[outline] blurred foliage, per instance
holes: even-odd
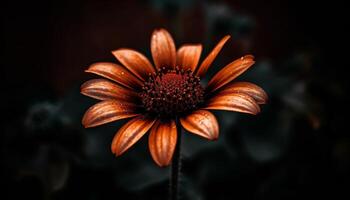
[[[272,40],[269,35],[276,35],[275,30],[286,29],[282,24],[289,23],[300,29],[309,27],[308,18],[309,12],[301,13],[295,10],[286,14],[282,13],[269,22],[263,21],[263,16],[269,16],[269,9],[261,15],[259,2],[250,1],[238,1],[234,3],[227,1],[175,1],[169,0],[125,1],[90,1],[55,1],[45,4],[33,2],[22,5],[5,4],[5,9],[18,11],[18,16],[12,16],[9,11],[5,12],[4,23],[10,27],[5,32],[9,41],[4,43],[14,55],[9,55],[1,67],[6,67],[4,95],[1,106],[3,112],[1,142],[1,182],[4,192],[1,199],[111,199],[166,199],[168,192],[168,182],[169,168],[159,168],[153,162],[148,151],[146,136],[124,155],[117,158],[110,152],[110,143],[116,131],[126,120],[91,129],[84,129],[79,122],[85,110],[96,102],[79,94],[79,85],[88,78],[82,72],[86,66],[95,61],[112,61],[112,57],[105,57],[112,48],[129,46],[140,49],[149,56],[149,36],[154,28],[164,26],[172,32],[177,42],[203,42],[205,56],[222,35],[232,34],[232,43],[228,43],[214,63],[203,83],[218,70],[230,61],[246,53],[257,54],[257,63],[247,72],[237,79],[256,83],[266,90],[269,96],[269,103],[263,106],[261,114],[254,116],[228,112],[215,112],[220,124],[220,136],[218,141],[210,142],[185,132],[183,133],[182,154],[181,199],[285,199],[329,197],[333,199],[346,194],[349,185],[350,153],[350,140],[346,126],[348,94],[348,79],[342,70],[329,65],[335,64],[337,60],[330,63],[325,58],[325,51],[317,37],[311,39],[307,35],[328,28],[296,30],[292,33],[305,33],[297,36],[291,33]],[[264,8],[291,10],[290,5],[273,1]],[[288,39],[296,37],[303,41],[290,47],[282,43],[292,44]],[[267,24],[280,24],[274,30],[261,27]],[[21,60],[17,58],[24,47],[28,51]],[[256,39],[265,37],[271,44]],[[277,47],[277,53],[265,44]],[[18,79],[6,74],[19,75]],[[17,35],[23,28],[24,34]]]

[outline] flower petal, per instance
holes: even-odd
[[[169,165],[172,159],[173,154],[176,146],[177,138],[177,130],[175,121],[173,120],[166,122],[161,122],[159,119],[153,127],[152,128],[149,137],[149,147],[153,160],[161,167]]]
[[[138,99],[138,94],[135,92],[122,87],[107,80],[103,79],[93,79],[84,83],[81,87],[81,93],[87,96],[100,100],[121,100],[130,102],[135,101]]]
[[[114,81],[122,85],[131,89],[139,89],[142,87],[143,83],[133,75],[126,69],[118,64],[106,62],[99,62],[91,65],[86,71],[87,72],[96,74]]]
[[[265,104],[267,101],[268,97],[265,91],[260,87],[252,83],[246,82],[238,82],[231,84],[224,87],[218,94],[219,95],[224,94],[237,93],[241,93],[246,94],[250,96],[259,104]]]
[[[197,44],[195,45],[184,45],[178,49],[177,53],[177,57],[176,62],[177,60],[177,66],[178,66],[185,70],[189,69],[193,72],[194,72],[198,64],[202,50],[202,46],[201,44]]]
[[[134,50],[128,49],[120,49],[118,50],[112,51],[112,54],[130,71],[136,76],[142,80],[144,81],[148,79],[149,75],[156,71],[155,70],[149,60],[142,54]]]
[[[226,36],[222,38],[203,61],[198,69],[196,73],[197,76],[202,77],[205,75],[208,69],[218,54],[221,50],[224,45],[230,37],[231,36],[227,35]]]
[[[238,76],[248,69],[251,66],[255,63],[254,58],[252,55],[247,55],[245,56],[232,62],[219,71],[209,82],[207,88],[207,92],[215,91],[216,90],[233,80]]]
[[[157,29],[153,32],[151,40],[151,49],[152,55],[155,65],[158,69],[160,69],[164,67],[167,68],[172,69],[175,67],[176,61],[176,52],[175,45],[173,39],[169,33],[164,29]]]
[[[93,127],[114,121],[121,119],[132,117],[138,115],[135,111],[137,107],[135,104],[118,102],[118,101],[109,100],[107,101],[103,101],[96,104],[90,107],[86,112],[83,117],[82,122],[85,128],[92,127]]]
[[[196,110],[190,114],[185,117],[180,119],[180,121],[182,125],[186,130],[190,132],[211,140],[214,140],[218,138],[219,134],[219,128],[218,123],[215,116],[210,112],[205,110]]]
[[[148,118],[144,116],[140,116],[131,120],[121,127],[114,137],[112,142],[111,147],[112,152],[118,156],[125,152],[128,149],[134,144],[151,128],[155,121],[155,119]]]
[[[232,93],[230,94],[225,94],[216,96],[209,100],[208,104],[207,105],[204,109],[225,110],[229,111],[233,111],[252,114],[255,115],[260,112],[260,109],[258,105],[254,100],[253,98],[248,95],[241,93]]]

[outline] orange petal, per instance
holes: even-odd
[[[267,101],[268,97],[265,91],[260,87],[252,83],[246,82],[238,82],[231,84],[224,87],[218,94],[219,95],[224,94],[237,93],[241,93],[246,94],[250,96],[259,104],[265,104]]]
[[[153,32],[151,40],[151,49],[152,55],[155,65],[158,69],[160,69],[164,67],[169,69],[173,69],[175,67],[176,61],[176,52],[175,45],[173,39],[169,33],[164,29],[157,29]]]
[[[144,116],[140,116],[131,120],[121,127],[114,137],[112,142],[111,147],[112,152],[118,156],[125,152],[128,149],[134,144],[151,128],[155,121],[155,119],[151,119]]]
[[[131,117],[139,115],[135,112],[136,107],[138,107],[134,104],[117,102],[119,101],[107,100],[109,101],[103,101],[96,104],[89,108],[84,115],[82,120],[82,124],[87,128],[89,127],[93,127],[114,121],[121,119],[122,119]]]
[[[196,110],[190,114],[185,117],[180,119],[180,121],[182,125],[186,130],[190,132],[211,140],[214,140],[218,138],[219,134],[219,128],[218,123],[215,116],[210,112],[205,110]]]
[[[231,36],[227,35],[226,36],[222,38],[209,54],[204,60],[201,64],[196,73],[197,76],[202,77],[205,75],[208,69],[218,54],[221,50],[224,45],[230,37]]]
[[[177,131],[176,124],[174,120],[172,120],[168,122],[162,122],[158,120],[154,126],[152,128],[149,137],[149,147],[153,160],[161,167],[169,165],[172,159],[173,154],[176,146],[177,138]]]
[[[207,91],[209,92],[214,91],[218,89],[233,80],[238,76],[248,69],[251,66],[255,63],[253,59],[255,58],[251,55],[247,55],[245,56],[232,62],[219,71],[209,82],[207,87]]]
[[[216,96],[209,100],[209,101],[205,109],[223,110],[240,112],[245,113],[253,114],[254,115],[260,112],[260,109],[258,105],[254,100],[253,98],[248,95],[241,93],[231,93],[231,94],[224,95],[226,94]]]
[[[98,62],[100,63],[95,63],[90,66],[86,71],[87,72],[96,74],[114,81],[122,85],[131,89],[139,89],[142,87],[143,83],[133,75],[126,69],[118,64],[105,62]]]
[[[112,54],[128,69],[135,75],[143,81],[148,80],[149,75],[155,72],[155,71],[152,65],[148,59],[142,54],[134,50],[128,49],[120,49],[118,50],[112,51]]]
[[[194,72],[196,68],[199,61],[202,49],[202,45],[201,44],[197,44],[195,45],[184,45],[178,49],[177,53],[177,57],[176,62],[177,60],[177,65],[185,70],[189,69],[193,72]]]
[[[136,92],[129,90],[111,82],[107,80],[103,79],[94,79],[86,82],[81,86],[81,93],[85,95],[96,99],[103,100],[120,100],[132,102],[138,99],[138,96]]]

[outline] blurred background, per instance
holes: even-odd
[[[223,35],[229,34],[233,37],[225,46],[213,64],[205,81],[227,63],[248,53],[255,55],[257,63],[238,79],[255,83],[264,88],[271,99],[258,116],[227,112],[215,112],[220,124],[220,136],[218,141],[210,142],[187,133],[183,134],[182,150],[183,162],[181,181],[181,199],[216,199],[293,199],[308,198],[315,199],[323,197],[335,199],[349,195],[350,161],[350,138],[347,129],[349,78],[343,53],[346,39],[345,28],[346,11],[345,5],[335,1],[315,4],[292,0],[283,1],[275,0],[260,1],[246,0],[225,1],[195,0],[139,0],[117,1],[87,0],[55,0],[46,2],[27,1],[23,2],[13,1],[1,3],[1,59],[1,150],[1,199],[120,199],[167,199],[169,168],[159,168],[151,161],[146,136],[124,155],[116,159],[110,151],[110,143],[115,133],[125,120],[90,129],[84,129],[81,124],[82,114],[96,101],[80,94],[80,84],[94,77],[83,72],[93,62],[104,61],[117,62],[109,51],[123,47],[135,48],[150,57],[150,35],[155,28],[164,27],[171,32],[178,46],[184,43],[202,43],[204,47],[202,60]]]

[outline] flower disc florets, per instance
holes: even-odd
[[[200,83],[200,78],[194,75],[191,70],[185,71],[182,69],[177,68],[173,70],[168,70],[164,68],[158,72],[150,76],[148,80],[144,85],[140,94],[144,108],[150,113],[165,117],[174,117],[183,113],[185,113],[198,108],[198,105],[203,102],[204,98],[204,91]]]

